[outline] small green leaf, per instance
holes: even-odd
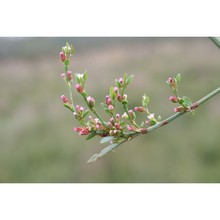
[[[96,160],[97,160],[99,155],[98,154],[94,154],[87,162],[87,163],[96,162]]]
[[[127,85],[128,85],[133,81],[134,75],[132,75],[128,77],[127,81]]]
[[[70,111],[74,112],[73,108],[71,107],[66,103],[64,103],[64,106],[70,110]]]
[[[123,82],[125,82],[126,84],[127,80],[127,73],[125,73],[123,78]]]
[[[107,108],[104,108],[104,111],[109,114],[110,112],[111,111]]]
[[[158,122],[160,122],[162,118],[160,114],[157,119]]]
[[[75,73],[75,78],[78,84],[80,84],[80,81],[77,75],[77,73]]]
[[[127,100],[123,100],[125,101],[122,101],[122,105],[127,105],[128,101]]]
[[[182,74],[178,73],[175,78],[176,78],[177,83],[179,83],[181,80],[181,75]]]
[[[183,103],[186,107],[190,107],[192,105],[192,101],[187,97],[185,96],[181,99],[185,102]]]
[[[88,110],[86,110],[83,115],[82,117],[84,118],[87,117],[90,111]]]
[[[125,142],[127,141],[125,140],[120,141],[122,142],[112,144],[102,150],[99,154],[95,154],[89,159],[87,163],[94,162],[98,159],[99,159],[108,153],[112,151],[120,145],[124,143]]]
[[[125,122],[123,121],[121,121],[120,124],[121,127],[125,126]]]
[[[69,59],[65,60],[64,64],[67,66],[69,65],[69,60],[67,60]]]
[[[96,132],[94,131],[93,131],[87,136],[86,140],[89,140],[96,136]]]
[[[116,95],[114,91],[114,87],[112,86],[111,86],[109,91],[109,95],[112,100],[114,100],[116,96]]]
[[[85,82],[88,78],[88,72],[85,70],[83,74],[83,79]]]
[[[143,128],[145,123],[143,121],[140,126],[142,128]]]
[[[179,102],[179,104],[183,105],[184,101],[181,97],[178,102]]]
[[[144,94],[142,99],[142,103],[143,107],[147,107],[148,103],[149,105],[150,99],[146,94]]]
[[[101,144],[106,143],[114,139],[114,137],[112,136],[109,136],[102,138],[100,142]]]
[[[116,86],[119,88],[121,88],[121,85],[117,79],[115,81]]]
[[[154,120],[150,120],[150,125],[152,126],[156,124],[156,121]]]

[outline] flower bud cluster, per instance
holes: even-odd
[[[76,127],[75,126],[74,131],[79,133],[79,135],[86,135],[90,134],[90,128],[88,127]]]
[[[73,78],[72,73],[69,69],[69,58],[73,53],[75,49],[67,43],[60,53],[60,58],[64,65],[65,72],[60,75],[68,85],[70,93],[70,100],[62,94],[61,99],[66,107],[68,107],[72,111],[75,118],[79,121],[82,126],[80,127],[75,127],[74,130],[80,134],[78,135],[88,135],[88,139],[98,135],[102,137],[110,136],[114,138],[115,141],[120,140],[128,140],[139,134],[146,134],[148,130],[147,126],[152,126],[160,121],[160,116],[156,119],[154,113],[150,113],[148,106],[150,99],[146,94],[143,95],[142,100],[142,105],[136,106],[132,109],[128,109],[128,95],[125,93],[128,85],[130,84],[133,79],[133,75],[129,76],[125,75],[115,80],[116,86],[110,87],[109,94],[105,96],[105,100],[102,104],[105,111],[109,116],[109,120],[105,121],[97,114],[95,107],[95,98],[86,94],[85,87],[88,76],[87,71],[75,74],[75,92],[81,94],[89,109],[90,110],[86,110],[81,105],[76,105],[74,109],[73,101],[72,86]],[[176,96],[170,96],[169,100],[174,103],[183,103],[180,107],[175,108],[175,112],[180,112],[185,110],[187,99],[180,99],[177,94],[178,90],[178,83],[180,79],[180,75],[176,77],[170,77],[167,82]],[[136,120],[136,113],[142,113],[146,114],[146,118],[139,126]],[[121,115],[117,112],[118,104],[124,109],[124,113]],[[87,118],[89,112],[93,113],[95,117],[90,116]]]
[[[191,100],[188,97],[184,96],[181,98],[179,97],[178,92],[178,83],[179,83],[181,79],[181,75],[179,72],[175,77],[171,78],[173,77],[168,78],[167,82],[171,88],[175,96],[170,96],[169,99],[171,102],[180,104],[181,106],[174,108],[174,112],[178,112],[183,113],[181,112],[189,111],[193,112],[193,109],[191,108],[193,104]]]

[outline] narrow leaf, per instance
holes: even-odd
[[[102,150],[99,154],[95,154],[89,159],[87,163],[94,162],[98,159],[99,159],[114,149],[118,146],[120,145],[120,143],[118,144],[114,144],[110,145]]]
[[[114,139],[114,137],[112,136],[109,136],[102,138],[100,142],[101,144],[106,143]]]
[[[87,117],[89,113],[89,110],[86,110],[83,115],[83,118]]]
[[[157,119],[158,122],[160,122],[162,118],[160,114]]]
[[[121,85],[117,79],[115,81],[116,86],[119,88],[121,87]]]
[[[115,91],[114,93],[114,88],[115,87],[111,86],[109,92],[110,98],[114,100],[116,96]]]
[[[149,105],[150,99],[146,94],[144,94],[142,99],[142,103],[143,107],[147,107],[148,103]]]
[[[83,74],[83,79],[85,82],[88,78],[88,73],[86,69]]]
[[[77,75],[79,74],[77,73],[75,73],[75,78],[78,84],[80,84],[80,81]]]
[[[95,162],[98,158],[98,154],[94,154],[87,162],[88,163]]]
[[[128,77],[127,81],[127,85],[128,85],[133,81],[134,75],[132,75]]]
[[[187,97],[185,96],[181,99],[184,101],[184,105],[186,105],[188,107],[192,105],[192,101]]]
[[[178,73],[175,78],[176,78],[177,83],[179,83],[181,79],[181,75],[182,74]]]
[[[123,77],[123,82],[127,82],[127,73],[125,73]]]
[[[87,140],[89,140],[96,136],[96,132],[93,131],[93,132],[88,135],[86,139]]]
[[[107,108],[104,108],[104,111],[109,114],[110,112],[111,111]]]
[[[105,148],[98,154],[93,155],[88,161],[87,163],[94,162],[98,159],[99,159],[108,153],[112,151],[119,146],[125,142],[127,141],[125,140],[121,141],[122,142],[112,144]]]

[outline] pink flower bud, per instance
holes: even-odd
[[[62,62],[64,62],[65,61],[67,57],[65,56],[64,52],[60,52],[60,57]]]
[[[108,122],[108,125],[111,130],[112,127],[112,123],[110,122]]]
[[[74,130],[75,132],[79,132],[79,135],[86,135],[90,133],[90,131],[89,127],[75,127]]]
[[[123,99],[121,95],[119,93],[117,96],[117,100],[120,102],[122,102]]]
[[[171,102],[176,103],[178,102],[178,98],[174,96],[170,96],[169,99]]]
[[[143,107],[135,107],[134,110],[141,113],[145,111],[145,108]]]
[[[151,122],[148,120],[147,119],[145,123],[148,125],[151,125]]]
[[[76,105],[76,111],[79,112],[80,110],[80,106],[78,105]]]
[[[114,108],[114,106],[113,105],[109,105],[108,107],[110,111],[111,109],[111,112]]]
[[[77,132],[83,131],[82,130],[82,128],[78,127],[74,127],[74,131]]]
[[[170,77],[169,79],[168,77],[168,82],[171,83],[175,82],[172,80],[174,79]]]
[[[119,123],[115,123],[115,128],[118,130],[122,129],[121,128]]]
[[[184,112],[186,109],[184,107],[180,106],[181,107],[174,108],[174,112]]]
[[[79,84],[76,85],[76,90],[81,94],[84,90],[82,86]]]
[[[63,102],[64,103],[68,103],[69,101],[69,99],[63,95],[62,94],[61,99]]]
[[[112,118],[114,117],[110,118],[110,121],[113,125],[114,123],[114,118]]]
[[[124,119],[128,119],[128,116],[126,112],[122,115],[123,120]]]
[[[82,129],[79,133],[79,135],[88,135],[90,132],[88,127],[86,127]]]
[[[61,73],[61,78],[65,79],[64,78],[66,77],[65,73]]]
[[[119,84],[120,82],[122,85],[123,81],[123,78],[120,78],[119,80]]]
[[[114,87],[114,92],[117,93],[118,93],[118,87]]]
[[[110,97],[106,99],[106,103],[108,106],[112,104],[111,99]]]
[[[116,119],[119,119],[120,118],[120,114],[116,114]]]
[[[100,124],[100,120],[97,118],[94,119],[94,120],[96,124]]]
[[[71,71],[68,71],[67,74],[68,80],[71,80],[72,78]]]
[[[90,108],[93,108],[95,106],[95,102],[94,97],[93,99],[90,95],[88,98],[87,96],[87,100]]]
[[[81,112],[84,111],[84,107],[80,107],[80,110]]]
[[[170,85],[170,86],[175,88],[176,84],[175,86],[175,83],[174,79],[170,77],[169,79],[168,77],[168,82]]]
[[[136,131],[136,127],[134,126],[128,125],[127,128],[129,131]]]
[[[134,118],[134,114],[133,110],[130,110],[128,111],[132,119]]]

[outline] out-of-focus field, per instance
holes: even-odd
[[[103,147],[99,142],[100,138],[95,138],[90,141],[85,141],[85,136],[79,136],[73,131],[73,127],[78,125],[69,111],[63,107],[59,96],[63,94],[68,95],[68,91],[60,75],[63,70],[63,66],[59,59],[59,51],[66,41],[75,45],[76,53],[72,58],[70,66],[73,73],[88,70],[89,78],[87,85],[87,90],[90,95],[96,98],[97,110],[102,115],[106,117],[99,105],[104,99],[115,79],[126,73],[136,75],[127,93],[129,98],[130,108],[141,103],[141,97],[145,93],[151,97],[150,110],[156,114],[160,114],[164,118],[173,114],[174,105],[167,100],[171,94],[170,90],[165,82],[168,77],[180,72],[182,76],[180,94],[189,96],[194,102],[220,86],[220,50],[207,38],[0,38],[0,182],[99,182],[103,183],[108,182],[130,182],[220,182],[220,99],[219,95],[210,100],[197,109],[195,117],[190,114],[183,116],[169,125],[149,134],[138,138],[121,146],[119,149],[93,164],[86,163],[89,158]],[[84,105],[79,95],[75,93],[74,99],[78,104]]]

